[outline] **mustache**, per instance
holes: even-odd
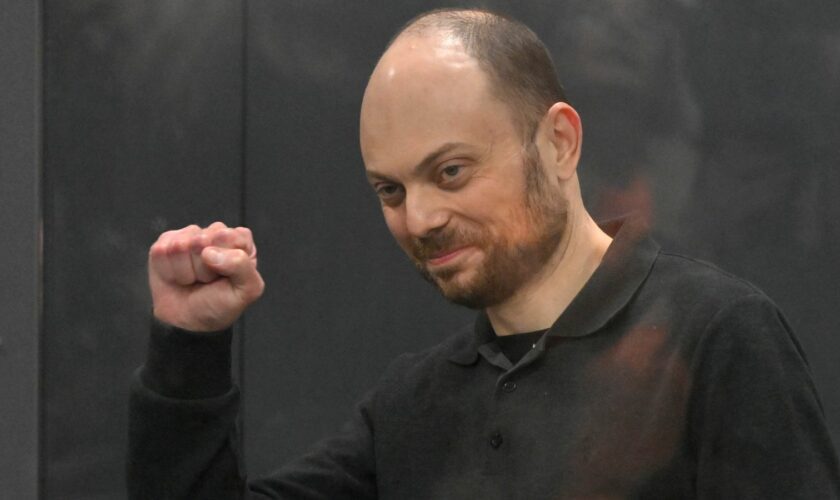
[[[414,238],[411,241],[411,253],[416,261],[421,262],[429,259],[437,253],[450,249],[462,246],[473,245],[483,240],[483,234],[479,231],[474,229],[458,228],[437,230],[427,236]]]

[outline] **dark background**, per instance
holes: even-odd
[[[417,276],[387,232],[376,200],[365,181],[358,146],[358,112],[366,80],[391,33],[415,13],[452,2],[402,1],[44,0],[33,9],[25,0],[3,1],[0,140],[4,229],[22,235],[4,249],[3,314],[12,320],[0,346],[0,368],[26,367],[2,382],[17,391],[2,410],[4,436],[24,437],[0,456],[20,467],[0,470],[0,492],[34,496],[36,476],[41,498],[122,498],[129,378],[144,357],[150,304],[145,276],[146,251],[160,231],[218,220],[253,228],[268,290],[239,325],[237,374],[244,391],[243,419],[247,465],[251,474],[266,473],[340,426],[351,406],[396,354],[434,344],[473,315],[446,303]],[[662,246],[708,260],[761,286],[785,311],[808,355],[835,442],[840,441],[840,315],[837,311],[840,241],[840,3],[830,0],[799,3],[768,0],[572,0],[478,3],[513,15],[533,28],[551,49],[562,81],[584,124],[584,153],[580,171],[586,203],[598,218],[636,210],[650,218]]]

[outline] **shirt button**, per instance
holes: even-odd
[[[499,448],[501,445],[503,441],[502,435],[500,433],[496,433],[491,437],[490,441],[490,445],[495,449]]]
[[[517,384],[512,381],[508,381],[503,384],[503,390],[508,393],[512,392],[517,389]]]

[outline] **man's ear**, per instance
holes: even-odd
[[[546,168],[551,171],[562,181],[568,180],[574,176],[580,157],[582,142],[582,128],[579,115],[569,104],[562,102],[556,102],[546,113],[540,127],[541,139],[546,142],[548,156],[542,157]]]

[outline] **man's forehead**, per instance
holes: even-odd
[[[393,86],[402,86],[413,83],[421,83],[426,80],[435,81],[474,73],[479,77],[483,76],[477,60],[466,52],[462,41],[453,35],[445,32],[437,32],[429,34],[405,34],[398,37],[383,55],[373,72],[366,93],[380,90],[384,87]]]
[[[454,121],[466,121],[486,104],[487,87],[486,80],[475,59],[465,53],[460,45],[447,36],[432,37],[409,35],[397,39],[382,58],[373,73],[367,87],[362,104],[360,122],[362,146],[392,142],[407,135],[424,136],[449,128]],[[446,140],[459,140],[448,136]]]
[[[483,151],[497,138],[512,133],[513,128],[509,107],[493,95],[489,79],[475,58],[466,53],[461,40],[444,31],[430,35],[405,34],[398,37],[385,53],[373,73],[363,99],[360,122],[360,136],[362,153],[367,169],[376,172],[412,171],[425,158],[447,144],[459,143]]]

